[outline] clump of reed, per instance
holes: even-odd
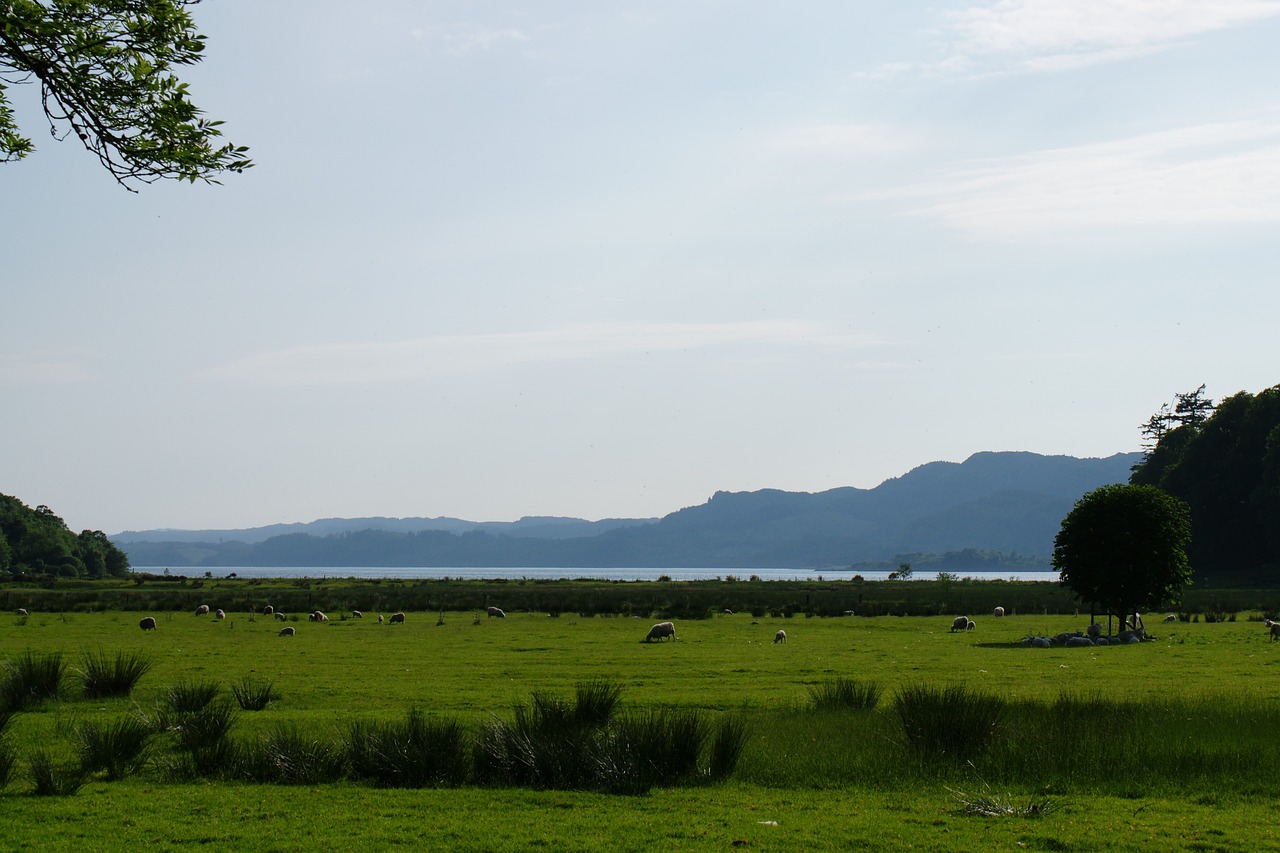
[[[386,788],[417,788],[461,785],[469,776],[469,761],[467,739],[461,725],[454,719],[429,719],[420,710],[412,709],[403,721],[382,723],[363,721],[354,723],[348,728],[345,746],[347,761],[352,778]]]
[[[85,698],[96,699],[129,696],[139,680],[152,668],[152,660],[139,653],[116,652],[113,657],[100,650],[93,653],[87,653],[82,657],[79,672]]]
[[[276,701],[281,697],[275,692],[273,682],[256,680],[251,676],[245,676],[240,682],[230,685],[232,693],[242,711],[260,711],[265,709],[271,702]]]
[[[29,754],[28,765],[33,785],[31,793],[36,796],[67,796],[75,794],[84,784],[86,776],[83,770],[76,764],[57,763],[45,750],[38,750]]]
[[[236,721],[236,711],[229,699],[219,696],[219,685],[215,682],[181,682],[169,688],[162,696],[156,720],[156,728],[172,734],[178,755],[169,767],[173,775],[180,777],[212,777],[228,775],[234,771],[235,747],[229,736]]]
[[[126,716],[107,723],[84,722],[76,730],[81,773],[86,774],[104,771],[108,780],[117,780],[137,770],[143,763],[148,747],[156,731],[146,720],[133,716]]]
[[[968,759],[984,751],[995,740],[1007,712],[1007,702],[1002,698],[961,685],[938,687],[923,685],[907,685],[898,690],[892,707],[899,721],[908,746],[922,759]]]
[[[0,678],[0,708],[11,711],[23,710],[37,705],[46,700],[58,698],[66,668],[62,654],[58,652],[36,655],[29,651],[5,663],[3,674]]]
[[[235,757],[237,775],[252,781],[267,783],[293,785],[309,785],[333,782],[345,776],[345,763],[341,748],[335,743],[308,733],[295,725],[280,724],[255,740],[240,746]]]
[[[808,689],[811,709],[818,711],[852,710],[857,711],[873,711],[879,703],[882,693],[882,687],[877,683],[838,676],[832,679],[812,685]]]

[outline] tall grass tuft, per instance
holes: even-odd
[[[273,701],[277,701],[280,697],[274,690],[273,682],[263,682],[255,680],[252,676],[245,676],[239,683],[231,685],[231,690],[241,710],[246,711],[262,711]]]
[[[17,757],[16,751],[11,745],[0,739],[0,790],[3,790],[8,784],[12,777],[13,771],[16,765]]]
[[[698,776],[698,760],[708,733],[708,727],[702,716],[694,709],[658,709],[624,716],[613,724],[602,739],[596,758],[597,787],[615,793],[641,794],[656,786],[674,786]]]
[[[341,747],[336,744],[305,733],[295,725],[280,724],[268,733],[241,747],[237,759],[239,775],[252,781],[288,785],[309,785],[330,783],[341,779],[346,771]]]
[[[708,754],[706,775],[713,780],[727,779],[734,771],[746,742],[748,731],[745,721],[738,717],[730,715],[721,718],[711,738]]]
[[[49,699],[55,699],[59,696],[66,666],[61,653],[57,652],[36,656],[29,651],[16,659],[5,663],[3,679],[0,683],[0,700],[6,710],[15,711],[27,708]]]
[[[622,688],[619,683],[606,679],[597,679],[577,684],[576,689],[574,717],[579,725],[602,726],[611,720],[620,699]]]
[[[30,754],[28,763],[33,785],[32,794],[39,796],[67,796],[76,793],[84,784],[85,776],[82,770],[74,765],[59,765],[42,749]]]
[[[167,689],[162,696],[162,704],[170,711],[176,714],[183,714],[201,711],[212,703],[217,696],[220,689],[217,683],[212,681],[198,682],[188,682],[184,681],[174,685]]]
[[[153,728],[144,720],[134,717],[126,716],[109,723],[101,724],[86,722],[79,727],[76,733],[79,745],[80,767],[83,774],[105,771],[108,779],[117,780],[140,767],[145,758],[147,748],[155,733]]]
[[[1007,704],[1004,699],[959,685],[938,688],[922,685],[911,685],[900,688],[894,700],[894,709],[908,744],[919,757],[926,759],[933,758],[968,759],[982,752],[994,741],[1007,712]]]
[[[809,687],[810,702],[813,709],[819,711],[851,710],[860,711],[872,711],[877,707],[882,693],[882,688],[877,682],[866,682],[844,677],[838,677]]]
[[[180,755],[178,763],[172,767],[175,775],[189,777],[214,777],[231,775],[235,768],[235,748],[229,736],[236,719],[236,713],[230,701],[224,698],[216,698],[197,710],[172,713],[166,720],[166,728],[174,734]]]
[[[94,699],[129,696],[139,680],[152,668],[152,661],[139,653],[118,652],[112,657],[100,651],[84,655],[81,662],[80,675],[85,697]]]
[[[418,709],[412,709],[401,723],[356,722],[348,729],[346,743],[347,760],[353,778],[387,788],[417,788],[461,785],[469,776],[468,743],[461,725],[454,719],[428,719]]]

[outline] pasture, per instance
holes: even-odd
[[[1031,649],[1018,644],[1022,636],[1084,629],[1087,616],[993,616],[973,612],[974,631],[950,633],[951,617],[789,618],[736,614],[676,622],[678,641],[642,642],[653,620],[518,612],[490,619],[482,612],[408,612],[404,624],[380,624],[371,610],[360,620],[330,611],[328,624],[228,611],[226,619],[182,613],[107,611],[0,616],[0,660],[61,652],[68,669],[61,697],[15,715],[5,736],[18,761],[0,804],[29,834],[23,842],[55,849],[153,844],[167,850],[198,843],[287,850],[340,837],[344,843],[463,849],[725,848],[738,839],[757,849],[912,846],[922,849],[1004,846],[1010,849],[1266,849],[1278,807],[1269,775],[1280,759],[1280,649],[1258,621],[1147,623],[1155,641],[1120,647]],[[349,781],[303,785],[266,785],[227,780],[174,780],[152,765],[115,782],[94,775],[78,793],[59,797],[29,797],[28,756],[40,749],[71,762],[77,726],[155,710],[167,689],[180,682],[216,681],[226,694],[247,676],[272,684],[279,698],[262,711],[238,713],[232,735],[247,741],[287,726],[320,740],[333,739],[355,720],[395,722],[414,709],[474,731],[538,693],[570,696],[581,683],[608,679],[622,688],[622,709],[682,708],[745,721],[748,735],[735,771],[727,781],[657,788],[643,797],[469,785],[431,790],[384,790]],[[893,704],[899,692],[921,686],[958,688],[1005,702],[994,741],[969,755],[936,756],[911,748]],[[129,698],[85,700],[74,672],[88,653],[142,655],[152,664]],[[812,694],[838,677],[876,685],[883,691],[875,710],[814,710]],[[137,624],[154,615],[157,630],[142,632]],[[297,635],[277,636],[286,623]],[[781,627],[788,642],[772,642]]]

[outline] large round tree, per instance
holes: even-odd
[[[1186,553],[1190,540],[1190,513],[1186,503],[1153,486],[1116,484],[1101,487],[1083,495],[1063,521],[1054,543],[1053,567],[1059,572],[1061,581],[1084,601],[1120,617],[1121,623],[1138,608],[1158,607],[1167,602],[1176,603],[1183,587],[1191,583],[1191,567]]]

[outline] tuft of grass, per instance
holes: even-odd
[[[180,754],[177,761],[170,766],[175,775],[181,777],[212,777],[227,776],[233,773],[236,756],[234,745],[228,736],[236,721],[236,713],[230,701],[224,698],[215,698],[197,710],[176,713],[168,718],[166,728],[175,735],[177,749]]]
[[[901,688],[895,696],[894,709],[908,744],[921,758],[949,758],[962,760],[983,752],[994,740],[1007,711],[1007,702],[1003,699],[959,684],[939,688],[925,685],[909,685]]]
[[[16,765],[17,757],[16,751],[11,745],[0,739],[0,790],[3,790],[8,784],[12,777],[13,771]]]
[[[60,651],[37,656],[29,651],[14,660],[5,662],[3,679],[0,683],[0,700],[4,709],[11,711],[23,710],[49,699],[56,699],[60,693],[66,665]]]
[[[239,775],[252,781],[288,785],[311,785],[335,782],[344,776],[345,766],[341,748],[333,743],[305,733],[295,725],[278,724],[273,730],[241,748],[237,757]]]
[[[596,679],[577,684],[574,711],[574,719],[581,726],[600,726],[610,721],[620,699],[622,688],[619,683],[606,679]]]
[[[711,780],[720,780],[729,777],[735,770],[748,736],[748,729],[744,720],[739,717],[730,715],[721,718],[712,736],[708,754],[707,775]]]
[[[59,765],[42,749],[30,754],[28,763],[33,785],[32,794],[38,796],[67,796],[75,794],[84,785],[85,773],[77,765]]]
[[[84,655],[81,662],[80,675],[85,697],[93,699],[128,696],[142,677],[152,668],[152,661],[139,653],[116,652],[113,657],[100,650]]]
[[[842,710],[871,711],[877,707],[882,693],[882,688],[878,683],[870,681],[865,682],[845,677],[836,678],[810,686],[809,691],[811,707],[815,710],[822,711]]]
[[[281,697],[274,690],[273,682],[263,682],[255,680],[252,676],[245,676],[239,683],[231,685],[231,690],[241,710],[246,711],[263,711],[272,701],[276,701]]]
[[[220,689],[218,684],[212,681],[198,682],[188,682],[184,681],[172,686],[165,691],[162,697],[162,703],[167,710],[179,715],[198,712],[210,705],[218,695]]]
[[[994,793],[984,783],[982,792],[974,795],[947,787],[961,805],[961,811],[965,814],[984,817],[1008,817],[1039,818],[1058,808],[1056,802],[1048,797],[1031,797],[1025,800],[1016,799],[1011,796]]]
[[[454,719],[428,719],[418,709],[412,709],[403,721],[386,723],[354,722],[348,730],[346,742],[347,759],[353,778],[387,788],[419,788],[461,785],[469,777],[469,761],[467,739],[461,725]]]
[[[85,722],[78,728],[76,733],[79,744],[80,768],[83,774],[105,771],[108,779],[116,780],[124,777],[142,765],[148,745],[156,732],[145,720],[126,716],[109,723],[101,724]]]

